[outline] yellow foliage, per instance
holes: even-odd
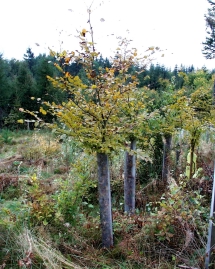
[[[37,176],[35,172],[31,177],[31,178],[33,182],[37,181]]]
[[[81,36],[85,37],[85,36],[87,32],[87,30],[86,29],[82,29]]]
[[[47,114],[47,110],[46,112],[41,106],[39,110],[43,115],[46,115]]]
[[[68,129],[57,129],[57,131],[64,133],[73,137],[82,142],[85,147],[98,152],[109,152],[124,145],[125,137],[138,128],[139,130],[134,133],[138,136],[142,129],[137,127],[142,122],[143,118],[138,115],[144,107],[142,104],[143,96],[137,93],[138,73],[129,74],[129,69],[134,66],[137,53],[136,49],[128,49],[129,41],[125,39],[120,40],[116,58],[114,58],[111,67],[101,68],[95,71],[94,60],[99,54],[95,49],[94,42],[89,42],[84,38],[88,30],[83,29],[80,34],[80,50],[77,54],[71,53],[66,56],[72,61],[79,62],[84,66],[87,78],[85,85],[79,76],[73,76],[67,72],[63,72],[62,77],[52,78],[48,77],[54,87],[70,92],[72,96],[71,100],[63,104],[63,108],[55,104],[48,105],[53,114],[58,117],[59,121],[65,125]],[[123,119],[129,122],[126,124],[122,123]],[[60,68],[57,63],[55,67]],[[42,113],[44,109],[39,110]],[[51,123],[49,126],[52,127]]]

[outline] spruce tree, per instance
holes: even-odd
[[[212,7],[208,9],[208,13],[205,17],[207,28],[207,33],[208,35],[205,42],[203,42],[204,47],[202,53],[203,51],[203,55],[207,58],[205,59],[214,59],[215,57],[215,2],[211,0],[208,0],[208,1],[211,6]]]
[[[31,72],[33,73],[33,67],[35,63],[35,58],[34,54],[31,49],[32,48],[28,48],[26,51],[26,55],[25,53],[23,59],[24,57],[24,59],[28,64],[28,66]]]

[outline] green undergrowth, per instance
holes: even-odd
[[[1,160],[18,154],[20,159],[8,162],[1,175],[0,193],[0,267],[7,268],[95,268],[107,269],[112,268],[121,269],[128,268],[137,269],[141,268],[160,269],[177,268],[178,264],[199,268],[203,268],[209,210],[208,197],[202,186],[203,179],[188,180],[182,176],[176,179],[170,179],[168,183],[152,179],[146,184],[137,186],[137,204],[136,214],[129,216],[123,213],[123,153],[111,158],[111,174],[113,209],[114,247],[108,250],[102,248],[96,173],[96,159],[93,154],[89,155],[82,150],[77,143],[65,137],[59,137],[51,133],[30,131],[10,132],[12,143],[5,141],[3,146],[5,153],[1,152]],[[1,170],[3,164],[0,162]]]

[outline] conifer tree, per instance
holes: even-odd
[[[208,1],[211,6],[212,7],[208,9],[208,14],[206,15],[205,16],[207,28],[207,34],[210,36],[206,37],[206,42],[203,42],[204,47],[202,53],[203,51],[203,55],[207,58],[205,59],[214,59],[215,57],[215,2],[211,0],[208,0]],[[215,82],[214,80],[213,93],[213,102],[215,105]]]
[[[2,126],[2,122],[4,117],[7,113],[8,107],[9,102],[10,104],[10,100],[12,93],[12,92],[9,86],[8,71],[9,73],[9,66],[8,62],[4,59],[2,55],[0,53],[0,126]]]
[[[207,28],[207,33],[208,35],[205,42],[203,42],[204,47],[203,50],[203,55],[208,59],[214,59],[215,57],[215,2],[211,0],[208,0],[208,2],[211,6],[212,7],[208,9],[208,13],[205,17]]]
[[[26,55],[25,53],[23,59],[24,57],[24,59],[28,64],[28,66],[31,72],[33,73],[33,67],[35,62],[35,58],[34,54],[31,49],[32,48],[28,48],[26,51]]]

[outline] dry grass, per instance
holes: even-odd
[[[57,269],[61,268],[74,269],[88,268],[84,266],[82,267],[81,267],[65,258],[61,253],[52,247],[50,243],[46,243],[45,241],[40,238],[34,236],[29,230],[25,229],[24,231],[17,236],[17,243],[23,251],[23,258],[18,261],[18,262],[21,267],[25,267],[29,268],[33,265],[33,261],[35,258],[40,259],[42,264],[48,269]]]

